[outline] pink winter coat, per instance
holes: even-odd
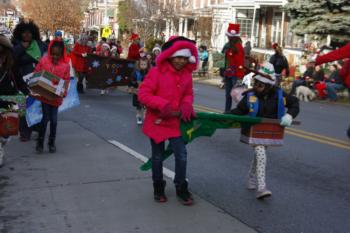
[[[146,115],[143,127],[143,133],[158,143],[164,141],[170,138],[181,136],[180,127],[180,118],[175,116],[170,118],[162,119],[160,115],[161,112],[168,103],[170,103],[173,112],[180,112],[181,105],[185,103],[193,105],[193,92],[192,73],[196,68],[198,64],[198,54],[196,46],[192,43],[187,41],[177,41],[169,48],[168,48],[159,55],[157,59],[157,66],[151,69],[145,78],[140,87],[138,94],[139,101],[147,107]],[[185,48],[190,48],[192,55],[196,58],[197,64],[188,64],[180,71],[176,71],[171,65],[167,59],[178,50]]]
[[[49,46],[48,54],[41,58],[39,62],[35,68],[34,72],[47,71],[51,73],[64,80],[69,81],[70,79],[70,70],[69,59],[66,55],[66,52],[64,48],[64,55],[57,64],[53,64],[50,52],[51,50],[51,45],[52,45],[54,41],[51,41],[50,45]],[[49,100],[41,96],[42,97],[38,97],[39,100],[44,103],[57,107],[61,105],[63,101],[63,98],[58,98],[54,100]],[[67,89],[66,92],[67,94]]]

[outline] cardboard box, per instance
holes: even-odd
[[[6,113],[2,113],[0,116],[0,136],[4,137],[18,135],[19,129],[19,114],[15,112],[8,112]]]
[[[283,145],[284,131],[284,127],[280,126],[279,124],[273,123],[260,123],[262,124],[258,124],[248,127],[242,127],[241,133],[241,137],[240,141],[251,145],[256,145],[275,146],[279,146]]]
[[[40,95],[49,100],[53,100],[60,97],[64,97],[64,92],[65,94],[67,87],[68,89],[69,82],[62,79],[46,71],[40,71],[42,72],[34,73],[33,75],[30,79],[28,83],[29,86],[32,91]]]

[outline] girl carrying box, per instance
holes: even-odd
[[[53,40],[49,45],[48,54],[43,57],[35,68],[34,72],[46,71],[51,73],[60,78],[69,82],[70,78],[70,67],[69,60],[66,56],[66,52],[63,40]],[[43,153],[43,146],[48,122],[50,121],[50,131],[49,140],[48,144],[50,153],[55,153],[56,151],[55,141],[56,137],[57,122],[58,108],[63,102],[63,98],[59,97],[53,100],[49,100],[41,96],[36,96],[42,103],[43,118],[40,124],[39,135],[36,147],[36,151],[39,153]],[[67,94],[67,89],[65,94]]]

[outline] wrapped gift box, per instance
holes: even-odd
[[[10,101],[14,102],[18,105],[19,109],[18,111],[21,117],[25,115],[26,107],[26,98],[23,94],[19,94],[17,95],[2,95],[1,94],[0,99],[6,101]],[[0,113],[2,113],[8,111],[7,109],[1,109],[0,107]]]
[[[262,123],[247,127],[242,127],[241,134],[241,142],[253,145],[277,146],[279,146],[283,145],[284,131],[284,127],[280,126],[279,124],[273,123]]]
[[[17,135],[19,130],[19,114],[16,112],[5,112],[7,113],[2,113],[0,116],[0,136],[5,137],[10,136]]]
[[[62,79],[46,71],[40,71],[42,72],[34,73],[33,75],[30,79],[28,83],[29,86],[32,91],[40,95],[49,100],[53,100],[59,97],[64,97],[64,94],[69,84],[69,82]]]

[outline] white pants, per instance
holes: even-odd
[[[256,179],[258,191],[262,191],[262,190],[266,189],[266,159],[267,161],[266,152],[266,146],[258,145],[260,146],[254,146],[254,154],[255,152],[254,158],[251,164],[251,166],[249,172],[249,179]]]

